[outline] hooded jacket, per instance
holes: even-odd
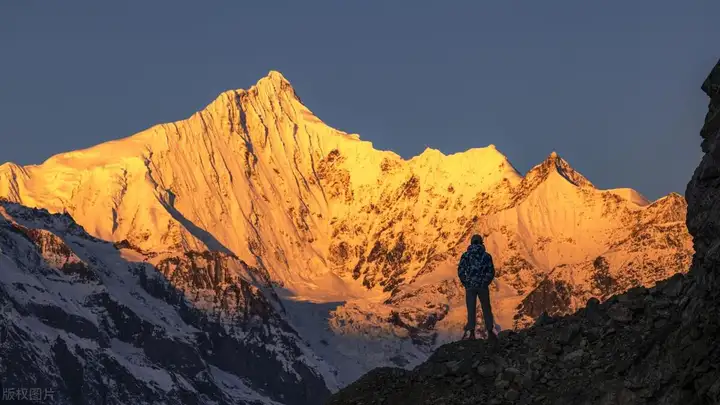
[[[471,244],[461,257],[458,267],[458,276],[463,286],[467,289],[483,288],[489,286],[495,275],[495,271],[491,255],[486,250],[484,245],[480,244]]]

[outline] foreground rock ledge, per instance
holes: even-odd
[[[720,107],[720,61],[702,86],[711,100],[701,134],[704,156],[687,187],[686,196],[688,203],[687,226],[694,239],[695,256],[688,277],[678,274],[650,289],[636,288],[601,303],[590,299],[587,307],[570,316],[556,319],[547,318],[540,324],[523,331],[502,336],[497,347],[490,347],[483,341],[453,343],[441,347],[428,361],[411,371],[392,368],[376,369],[332,397],[327,405],[354,404],[360,405],[381,404],[395,405],[446,404],[703,404],[720,404],[720,346],[717,339],[720,328],[720,167],[720,135],[716,121]]]

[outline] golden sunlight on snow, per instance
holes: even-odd
[[[430,149],[406,161],[393,152],[375,150],[371,143],[326,125],[301,103],[290,83],[279,72],[272,72],[249,89],[225,91],[201,111],[182,121],[154,126],[131,137],[56,156],[39,165],[22,167],[9,163],[0,166],[0,197],[53,212],[67,212],[92,235],[115,242],[128,241],[123,256],[135,261],[145,260],[144,251],[159,254],[209,249],[235,255],[250,266],[265,268],[286,299],[314,302],[347,302],[331,312],[329,323],[336,332],[372,334],[375,328],[403,335],[402,329],[377,320],[396,312],[410,323],[432,312],[439,320],[434,327],[441,339],[453,339],[463,320],[464,309],[455,279],[457,260],[472,233],[483,233],[499,273],[492,299],[501,328],[513,328],[519,304],[544,280],[574,283],[579,294],[567,308],[598,292],[591,275],[600,268],[621,286],[654,281],[683,266],[691,254],[691,242],[684,225],[684,214],[676,216],[685,202],[680,198],[663,199],[651,203],[633,189],[599,190],[554,152],[523,177],[494,145],[449,155]],[[672,247],[658,235],[666,227],[674,227]]]

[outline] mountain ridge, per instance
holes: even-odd
[[[266,75],[247,89],[232,89],[224,91],[219,94],[203,108],[178,121],[153,125],[133,135],[119,139],[111,140],[86,148],[55,154],[39,164],[19,165],[11,161],[0,164],[0,169],[7,164],[16,170],[22,169],[26,171],[59,160],[70,160],[74,157],[82,157],[85,153],[97,150],[97,154],[121,143],[141,143],[133,141],[146,141],[145,137],[155,129],[167,126],[173,126],[187,121],[193,118],[207,115],[211,116],[215,115],[223,118],[240,116],[240,114],[226,114],[220,106],[232,109],[238,105],[238,98],[254,94],[257,97],[266,97],[278,100],[284,95],[290,95],[292,99],[302,103],[290,81],[280,72],[276,70],[270,70]],[[493,143],[485,147],[474,147],[464,151],[446,154],[436,149],[429,147],[419,154],[408,158],[402,158],[394,152],[389,150],[377,150],[381,152],[390,153],[401,160],[408,162],[419,158],[427,153],[439,152],[442,158],[455,157],[474,153],[478,150],[488,149],[498,151],[503,158],[509,161],[507,157],[499,151]],[[582,183],[592,184],[579,173],[574,170],[556,151],[552,151],[548,157],[542,162],[530,169],[520,177],[525,177],[539,166],[548,165],[553,162],[558,161],[558,171],[562,172],[566,166],[571,171],[583,177]],[[362,140],[358,135],[334,129],[333,132],[348,136],[353,139],[373,145],[370,141]],[[307,113],[319,123],[325,124],[304,105],[303,114]],[[125,148],[121,148],[113,152],[123,152]],[[298,114],[288,114],[289,116],[297,118]],[[272,101],[269,105],[276,105]],[[112,156],[105,154],[106,158]]]

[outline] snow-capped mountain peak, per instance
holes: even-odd
[[[0,165],[0,196],[24,206],[45,208],[52,213],[69,213],[91,236],[115,243],[124,257],[151,261],[177,287],[193,297],[192,304],[211,309],[238,293],[226,283],[226,275],[239,271],[255,282],[240,289],[258,299],[277,322],[288,322],[271,332],[287,337],[295,332],[307,340],[312,351],[292,337],[292,345],[308,359],[317,352],[340,370],[338,378],[341,384],[378,365],[419,362],[436,343],[452,338],[462,319],[462,293],[456,277],[457,260],[474,232],[483,234],[499,273],[492,295],[500,328],[510,328],[544,310],[567,311],[589,296],[663,277],[666,271],[680,271],[691,254],[690,241],[673,204],[650,204],[633,189],[599,190],[554,152],[523,177],[494,145],[446,155],[431,147],[407,161],[393,152],[376,150],[370,143],[326,125],[303,104],[288,81],[279,72],[271,72],[248,89],[223,92],[204,109],[179,122],[157,125],[130,137],[55,156],[38,166]],[[248,323],[252,316],[228,313],[223,306],[222,315]],[[653,232],[643,232],[639,224],[651,224]],[[316,369],[323,369],[322,362],[307,360]],[[323,379],[330,387],[332,380],[325,368]],[[660,228],[674,235],[661,240]],[[605,283],[598,289],[592,281],[598,277]]]
[[[558,174],[559,174],[578,187],[587,187],[594,188],[594,185],[581,174],[571,167],[569,163],[554,151],[546,158],[546,164],[554,167]]]
[[[521,187],[526,190],[533,189],[542,183],[551,178],[558,176],[575,186],[581,188],[594,188],[594,185],[575,169],[571,167],[569,163],[553,150],[544,161],[530,169],[524,177]]]

